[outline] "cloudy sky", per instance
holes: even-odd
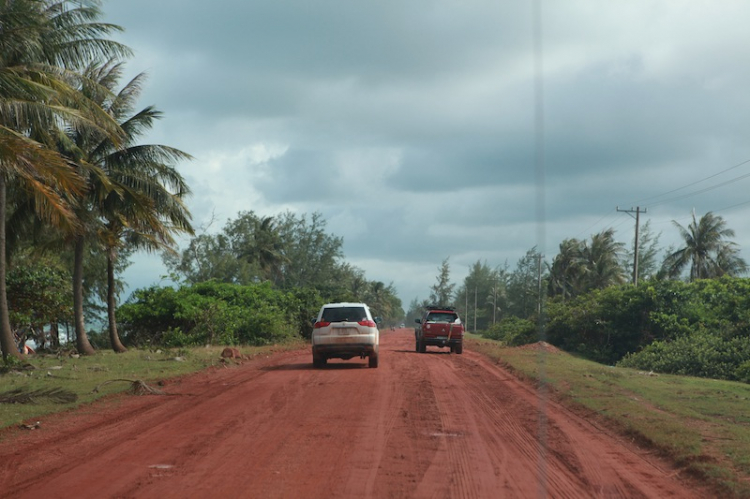
[[[512,266],[535,245],[551,260],[563,238],[586,238],[612,226],[620,241],[631,244],[635,225],[632,217],[615,209],[640,207],[665,247],[678,241],[672,219],[687,226],[693,209],[699,217],[710,210],[725,218],[750,261],[750,2],[741,1],[541,1],[541,52],[535,52],[533,2],[517,0],[304,0],[104,0],[104,19],[126,29],[119,38],[136,52],[127,69],[149,74],[141,105],[157,105],[165,114],[146,141],[178,147],[196,158],[179,166],[194,192],[189,204],[196,225],[214,233],[242,210],[272,216],[287,210],[302,214],[322,213],[332,234],[343,237],[346,260],[365,270],[368,279],[394,284],[406,308],[413,298],[427,298],[442,261],[449,257],[453,282],[461,282],[473,262]],[[125,276],[132,289],[157,283],[164,271],[156,257],[138,257]]]

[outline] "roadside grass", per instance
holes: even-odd
[[[142,350],[132,349],[122,355],[109,351],[98,351],[96,355],[75,358],[67,356],[43,355],[30,356],[28,360],[34,369],[23,369],[18,366],[4,366],[0,360],[0,429],[22,424],[32,424],[36,419],[49,414],[61,412],[85,405],[111,394],[134,389],[134,384],[122,381],[107,383],[112,380],[129,380],[143,382],[149,387],[158,388],[158,381],[193,373],[212,366],[232,365],[232,361],[222,362],[221,353],[224,347],[205,347],[205,348]],[[238,348],[243,355],[251,357],[266,353],[300,348],[306,343],[301,340],[281,345]],[[11,401],[16,390],[21,394],[31,394],[31,400],[27,397],[20,397],[24,403]],[[64,402],[67,397],[55,396],[61,392],[75,395],[76,401]]]
[[[603,365],[580,358],[541,343],[519,347],[506,347],[495,341],[483,339],[477,335],[468,335],[467,346],[492,358],[521,377],[538,383],[544,381],[558,400],[582,414],[593,417],[622,434],[670,459],[687,473],[716,488],[723,497],[750,498],[750,385],[742,383],[654,373]]]

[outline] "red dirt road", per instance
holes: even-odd
[[[43,419],[41,428],[0,442],[0,497],[27,498],[181,498],[240,497],[265,498],[551,498],[615,497],[682,498],[698,497],[699,492],[678,480],[667,466],[554,403],[540,400],[536,392],[484,357],[465,349],[462,356],[430,347],[427,354],[415,354],[412,330],[382,332],[379,369],[368,369],[366,360],[331,361],[325,369],[312,370],[310,351],[288,352],[244,362],[240,367],[210,370],[164,386],[169,396],[125,396],[63,415]],[[540,435],[546,446],[538,445]]]

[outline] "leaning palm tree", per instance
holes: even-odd
[[[582,252],[584,291],[595,289],[603,289],[609,286],[622,284],[628,280],[621,262],[625,244],[614,241],[614,229],[610,228],[592,236],[590,242],[585,242],[582,248]]]
[[[550,269],[548,288],[550,296],[561,296],[563,300],[569,299],[577,294],[581,291],[585,267],[584,266],[583,253],[584,243],[576,239],[566,239],[559,246],[559,252],[553,260]]]
[[[737,276],[745,274],[748,270],[748,266],[745,260],[739,256],[740,249],[734,242],[723,245],[716,254],[715,263],[716,261],[716,272],[717,276],[727,275],[730,276]]]
[[[70,137],[79,153],[77,164],[88,173],[88,196],[79,199],[77,210],[81,219],[90,221],[90,232],[77,235],[75,247],[74,289],[82,289],[82,275],[83,239],[94,239],[104,244],[108,260],[107,301],[109,330],[112,347],[116,352],[126,351],[117,334],[115,311],[116,305],[114,269],[118,253],[126,241],[133,247],[150,250],[172,247],[175,242],[172,235],[180,232],[193,234],[189,212],[182,201],[191,191],[174,166],[176,162],[192,157],[177,149],[161,145],[140,145],[137,140],[162,116],[159,111],[150,106],[134,113],[134,104],[140,94],[145,74],[139,74],[115,94],[115,88],[122,74],[124,64],[112,59],[105,63],[92,65],[84,72],[90,85],[83,87],[83,93],[99,104],[123,129],[123,141],[120,146],[104,134],[94,134],[72,130]],[[81,316],[77,316],[77,322],[82,322]]]
[[[182,199],[190,192],[184,182],[181,192],[173,193],[154,177],[137,173],[128,177],[129,181],[136,180],[134,189],[132,183],[128,186],[120,184],[123,188],[120,193],[112,191],[100,207],[105,223],[99,238],[104,244],[107,257],[107,303],[109,336],[114,352],[123,352],[127,350],[121,343],[117,329],[116,316],[116,291],[115,268],[119,253],[124,246],[151,251],[162,249],[174,252],[175,241],[172,234],[181,233],[194,234],[190,221],[190,214]],[[144,180],[139,183],[135,177]]]
[[[708,211],[700,220],[696,219],[695,213],[692,214],[692,221],[687,228],[674,221],[672,222],[679,230],[684,243],[683,247],[667,255],[662,265],[662,269],[667,276],[674,279],[679,277],[689,265],[689,280],[713,278],[723,275],[737,276],[747,271],[747,264],[738,254],[737,244],[727,239],[735,236],[733,229],[727,228],[725,219]]]
[[[109,336],[113,350],[119,353],[127,350],[120,340],[117,328],[116,315],[116,303],[117,285],[115,277],[115,269],[119,253],[124,246],[151,251],[162,249],[174,252],[175,241],[172,234],[180,232],[194,234],[189,219],[189,213],[179,196],[172,193],[149,178],[146,182],[153,184],[149,191],[162,191],[161,195],[156,197],[169,200],[165,203],[134,190],[124,188],[122,193],[112,193],[102,205],[102,215],[105,220],[103,228],[99,235],[99,240],[104,244],[107,258],[107,307]],[[173,221],[167,223],[164,219],[164,214]]]
[[[13,0],[0,2],[0,344],[5,358],[18,355],[9,323],[5,282],[7,267],[5,244],[8,188],[28,193],[33,200],[32,205],[38,216],[47,222],[72,230],[77,222],[67,200],[80,195],[84,185],[67,160],[46,145],[54,142],[61,123],[72,123],[104,130],[110,134],[119,133],[116,125],[80,94],[68,82],[81,62],[102,52],[127,53],[125,46],[100,38],[118,27],[93,22],[99,15],[98,2],[90,1]]]

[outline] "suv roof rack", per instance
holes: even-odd
[[[455,311],[455,307],[450,306],[434,305],[426,305],[424,308],[428,310],[440,310],[451,311]]]

